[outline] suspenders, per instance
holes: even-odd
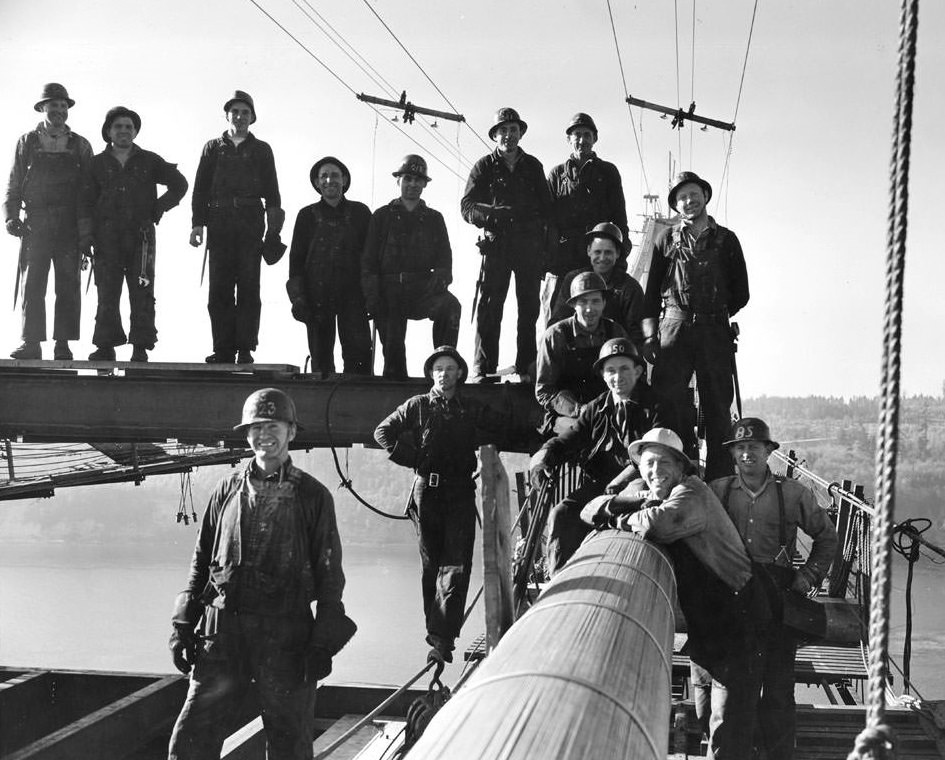
[[[779,540],[780,550],[773,560],[775,562],[783,556],[791,563],[791,558],[787,552],[786,546],[787,542],[786,537],[786,513],[783,492],[783,483],[784,477],[775,475],[774,478],[777,494],[779,513]],[[729,506],[729,500],[737,475],[728,478],[722,501],[722,505],[726,512],[731,517]]]

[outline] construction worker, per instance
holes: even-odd
[[[334,353],[336,321],[346,373],[371,374],[371,338],[361,287],[361,257],[372,212],[365,204],[345,198],[352,181],[348,167],[335,157],[327,156],[315,162],[310,171],[310,182],[321,198],[318,202],[305,207],[297,214],[289,256],[289,279],[286,285],[295,318],[306,325],[312,371],[329,375],[335,372]]]
[[[734,525],[711,489],[697,476],[695,467],[685,454],[681,439],[670,429],[655,427],[629,446],[629,454],[642,476],[616,495],[604,495],[591,500],[582,512],[582,520],[595,527],[628,530],[656,543],[666,544],[674,565],[680,605],[686,621],[688,639],[686,649],[691,661],[709,673],[718,687],[712,691],[708,757],[720,760],[749,760],[752,756],[752,728],[758,692],[756,674],[761,658],[765,632],[772,615],[771,598],[764,584],[752,573],[752,563]]]
[[[629,457],[629,445],[652,426],[652,405],[645,379],[645,364],[633,342],[622,337],[609,340],[601,346],[593,368],[602,378],[607,389],[584,406],[573,427],[545,442],[532,458],[529,465],[531,483],[537,488],[549,477],[555,468],[567,462],[580,463],[584,477],[582,484],[554,507],[549,514],[549,571],[553,574],[570,558],[591,529],[580,518],[581,509],[593,498],[606,493],[616,493],[639,476]]]
[[[643,308],[643,290],[637,280],[616,265],[632,247],[632,243],[627,239],[625,248],[623,234],[617,225],[611,222],[602,222],[585,234],[586,252],[590,265],[568,272],[561,280],[561,284],[549,324],[565,319],[573,312],[566,301],[574,278],[583,272],[594,272],[602,278],[608,287],[604,316],[620,324],[639,349],[643,343],[641,323]]]
[[[594,366],[602,346],[612,338],[627,337],[626,331],[617,323],[603,316],[606,300],[607,286],[599,275],[588,271],[577,276],[571,284],[569,304],[574,312],[572,316],[549,327],[542,336],[538,354],[535,394],[539,403],[547,412],[540,432],[547,435],[559,435],[574,426],[583,406],[606,390],[605,384]]]
[[[224,739],[235,730],[245,696],[252,690],[259,701],[267,742],[267,758],[311,758],[314,731],[316,682],[331,673],[332,659],[356,631],[356,625],[346,616],[342,596],[345,583],[341,549],[332,496],[325,486],[293,465],[288,449],[299,427],[293,399],[279,389],[267,388],[253,392],[244,403],[241,422],[233,428],[243,433],[254,456],[248,464],[222,478],[211,495],[199,529],[187,585],[174,602],[173,631],[169,644],[176,668],[191,675],[188,693],[170,738],[169,760],[209,760],[219,758]]]
[[[780,590],[806,594],[819,588],[835,555],[838,541],[837,532],[828,514],[819,507],[811,490],[795,480],[773,475],[768,465],[768,458],[780,445],[771,438],[769,426],[759,418],[746,417],[733,424],[730,437],[724,444],[735,464],[736,474],[713,481],[710,485],[736,527],[752,561],[761,565]],[[761,662],[753,690],[761,695],[757,702],[757,743],[769,760],[789,760],[794,754],[796,718],[794,690],[797,641],[795,633],[776,617],[766,631]],[[692,678],[697,716],[707,726],[712,704],[725,701],[724,684],[713,682],[712,673],[693,663]],[[802,566],[794,567],[799,528],[811,538],[810,550]]]
[[[677,222],[661,231],[655,239],[644,303],[644,357],[654,365],[652,383],[657,395],[657,422],[679,434],[689,455],[695,460],[699,446],[695,432],[695,411],[687,392],[694,372],[704,420],[707,449],[705,475],[706,481],[732,473],[732,462],[722,444],[730,426],[733,395],[734,342],[729,320],[749,301],[748,276],[740,243],[734,233],[716,223],[706,210],[713,193],[709,183],[691,171],[679,173],[668,195],[669,206],[680,214]]]
[[[460,393],[468,372],[466,361],[452,346],[440,346],[425,360],[423,373],[434,383],[429,393],[415,396],[403,403],[377,426],[374,435],[379,445],[388,451],[391,461],[416,472],[407,511],[418,527],[422,571],[421,582],[428,643],[431,647],[430,658],[438,662],[451,662],[454,644],[462,625],[472,563],[477,516],[474,474],[477,468],[476,452],[479,445],[500,434],[506,419]]]
[[[155,228],[165,212],[177,206],[187,191],[188,182],[178,169],[153,152],[142,149],[134,142],[141,128],[140,115],[125,107],[118,105],[107,112],[101,131],[106,148],[94,157],[91,164],[91,204],[93,208],[95,249],[94,270],[98,301],[93,339],[96,349],[88,358],[94,361],[115,361],[115,347],[130,342],[133,347],[130,361],[145,362],[156,341],[154,285],[156,244]],[[127,281],[130,310],[130,329],[127,337],[122,326],[119,308],[123,281]],[[159,184],[168,188],[159,198],[157,189]]]
[[[92,254],[92,220],[83,199],[88,191],[89,171],[93,153],[90,143],[66,126],[69,111],[76,103],[60,83],[47,83],[33,109],[43,114],[43,121],[18,139],[4,203],[4,219],[7,232],[21,239],[16,288],[22,295],[22,344],[11,352],[12,359],[42,359],[41,343],[47,339],[45,300],[50,263],[54,270],[56,299],[53,332],[55,360],[71,360],[73,355],[68,343],[80,336],[80,264]],[[25,210],[25,218],[21,220],[21,210]]]
[[[569,272],[585,267],[586,232],[603,220],[610,220],[620,231],[621,240],[629,241],[626,206],[620,173],[615,165],[599,158],[594,150],[598,137],[598,129],[592,117],[586,113],[580,112],[573,115],[565,131],[571,155],[565,162],[554,167],[547,177],[553,201],[554,221],[558,236],[558,242],[552,259],[548,262],[542,288],[543,314],[548,325],[551,310],[561,297],[561,293],[568,294],[568,286],[560,280]],[[625,260],[630,251],[629,244],[625,250],[620,250],[620,269],[625,271]]]
[[[425,159],[418,155],[406,155],[398,169],[392,173],[400,189],[400,196],[375,211],[370,221],[362,259],[362,285],[368,312],[374,317],[381,339],[384,355],[384,378],[403,379],[408,378],[405,342],[408,319],[429,319],[433,321],[433,346],[455,346],[458,340],[461,306],[458,300],[447,288],[452,281],[452,254],[445,222],[441,213],[427,206],[420,196],[430,180]]]
[[[533,380],[536,354],[536,332],[539,313],[539,288],[549,239],[554,239],[551,197],[540,161],[523,150],[518,143],[527,130],[527,125],[513,108],[504,107],[497,111],[488,135],[496,144],[496,150],[476,162],[471,170],[461,204],[462,218],[483,230],[479,245],[482,256],[472,382],[491,381],[497,370],[502,317],[511,277],[514,272],[518,310],[517,346],[514,370],[523,381]]]
[[[209,261],[209,285],[208,308],[212,329],[213,353],[206,357],[207,363],[253,363],[252,353],[257,347],[261,307],[260,294],[260,274],[264,234],[269,244],[277,240],[285,219],[272,150],[268,144],[256,138],[249,128],[257,119],[252,96],[237,89],[222,107],[229,126],[222,136],[205,143],[199,162],[192,193],[193,226],[189,243],[196,248],[206,242]]]

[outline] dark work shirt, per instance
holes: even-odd
[[[359,278],[361,258],[371,214],[366,205],[343,197],[337,206],[333,207],[322,199],[300,210],[295,222],[289,255],[289,277],[302,276],[306,269],[306,263],[313,257],[338,272],[344,273],[348,277]],[[312,249],[312,243],[319,226],[319,216],[323,223],[348,220],[344,230],[339,230],[340,239],[336,241],[334,235],[330,236],[333,244]]]
[[[618,225],[626,241],[628,235],[627,212],[620,174],[616,166],[597,157],[596,153],[592,153],[590,159],[579,169],[579,161],[571,157],[564,163],[554,167],[549,174],[548,179],[554,205],[554,220],[560,234],[569,237],[579,236],[599,223],[608,221]]]
[[[694,242],[681,223],[663,229],[656,237],[644,301],[644,318],[657,318],[664,303],[696,312],[727,312],[731,317],[747,304],[749,297],[748,277],[744,256],[738,239],[733,232],[720,225],[710,216],[707,225]]]
[[[642,287],[632,276],[615,268],[605,279],[608,288],[603,316],[621,325],[626,331],[628,336],[638,347],[642,347],[643,339],[641,324],[644,296]],[[568,318],[574,314],[574,308],[567,303],[574,278],[581,273],[594,271],[591,266],[566,273],[563,279],[552,312],[549,325]]]
[[[202,151],[193,187],[192,200],[192,226],[206,226],[211,202],[231,203],[234,198],[253,199],[263,199],[267,208],[281,207],[281,199],[273,154],[269,145],[258,139],[251,133],[237,146],[225,132],[221,137],[215,138],[207,142]],[[216,174],[222,160],[234,162],[232,171],[228,170],[217,178]]]
[[[519,148],[519,157],[511,170],[497,149],[480,159],[472,167],[461,203],[462,216],[467,222],[490,231],[496,231],[498,224],[491,212],[494,206],[510,206],[513,219],[512,226],[524,224],[546,225],[552,222],[552,200],[541,162]]]
[[[123,225],[137,226],[151,224],[158,209],[162,213],[178,205],[186,192],[188,185],[186,178],[177,169],[175,164],[169,164],[157,154],[134,145],[123,167],[110,146],[92,159],[91,168],[92,177],[90,202],[97,227],[104,222],[113,222]],[[166,191],[158,198],[157,189],[158,184],[168,187]]]

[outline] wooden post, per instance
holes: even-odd
[[[607,758],[611,760],[664,760],[668,755],[671,702],[671,682],[675,580],[671,563],[659,548],[628,532],[607,531],[591,535],[548,585],[534,606],[511,627],[495,650],[466,683],[434,717],[409,755],[410,760],[502,758],[506,760],[533,760],[537,758]]]
[[[495,447],[489,444],[480,448],[482,491],[482,535],[486,624],[486,651],[491,653],[513,622],[512,580],[512,553],[509,479]]]

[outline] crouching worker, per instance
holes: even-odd
[[[380,423],[375,431],[375,439],[389,454],[394,463],[413,469],[416,474],[407,511],[418,527],[422,569],[421,582],[427,635],[426,640],[432,647],[429,658],[438,662],[451,662],[454,642],[461,630],[472,564],[477,519],[475,473],[477,466],[476,452],[479,445],[495,440],[503,428],[504,417],[459,392],[468,375],[467,363],[452,346],[440,346],[428,357],[424,365],[424,373],[434,384],[429,393],[411,397]]]
[[[630,455],[642,475],[617,496],[601,496],[591,501],[581,514],[588,524],[631,531],[655,543],[667,545],[675,567],[680,605],[687,621],[688,639],[686,650],[693,664],[712,676],[709,758],[720,760],[750,760],[752,749],[752,726],[754,722],[764,635],[772,617],[768,594],[752,572],[752,564],[739,534],[714,493],[695,475],[695,467],[685,455],[680,437],[667,428],[654,428],[629,446]]]
[[[549,570],[553,575],[571,557],[591,529],[580,518],[581,509],[592,499],[605,493],[615,494],[639,476],[635,466],[631,463],[628,451],[630,444],[652,426],[652,405],[649,399],[649,389],[642,377],[644,370],[644,363],[635,346],[628,338],[615,338],[605,342],[593,367],[608,389],[584,406],[573,428],[547,441],[530,460],[530,480],[538,488],[556,467],[567,462],[580,462],[585,475],[583,483],[552,509],[549,515]]]
[[[332,498],[325,486],[293,465],[288,450],[298,428],[295,406],[291,398],[278,389],[268,388],[251,393],[244,405],[241,423],[233,428],[245,433],[254,457],[244,468],[223,478],[212,493],[199,530],[187,587],[176,599],[170,647],[176,668],[191,675],[189,690],[170,739],[169,760],[217,760],[226,737],[235,730],[246,691],[254,686],[261,707],[269,758],[300,760],[312,758],[316,682],[331,673],[332,659],[355,633],[356,625],[345,615],[342,597],[345,580],[341,565],[342,555]],[[311,602],[317,602],[314,619]]]

